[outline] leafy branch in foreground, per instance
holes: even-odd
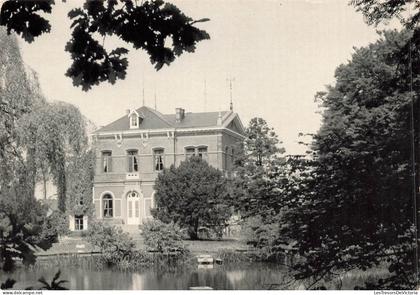
[[[110,50],[104,47],[105,37],[115,36],[134,48],[145,50],[157,70],[173,62],[175,58],[185,52],[195,52],[197,42],[211,38],[208,33],[194,26],[197,23],[209,21],[206,18],[195,20],[187,16],[173,4],[166,3],[162,0],[145,1],[140,4],[136,1],[128,0],[119,1],[115,0],[99,1],[86,0],[83,6],[72,10],[67,15],[72,21],[72,29],[71,38],[64,49],[70,53],[73,62],[65,74],[72,79],[75,86],[81,86],[83,90],[87,91],[93,86],[105,81],[114,84],[117,79],[125,79],[128,63],[127,56],[128,48],[120,47]],[[8,33],[13,31],[24,38],[29,43],[42,34],[50,32],[52,26],[42,15],[51,13],[55,0],[45,0],[30,1],[22,0],[8,0],[3,3],[0,13],[0,25],[5,26]]]
[[[41,289],[46,290],[69,290],[63,286],[63,284],[69,282],[66,280],[59,280],[59,278],[61,273],[60,269],[54,276],[52,281],[49,283],[46,281],[44,277],[42,277],[38,280],[42,285]]]
[[[38,281],[43,285],[38,289],[43,290],[69,290],[63,286],[63,284],[69,282],[66,280],[59,280],[60,274],[61,276],[61,271],[59,270],[54,276],[50,284],[46,281],[44,277],[41,277]],[[4,290],[5,289],[12,289],[16,282],[16,280],[8,278],[5,282],[0,284],[0,289]],[[33,290],[36,289],[32,286],[26,288],[26,290]]]

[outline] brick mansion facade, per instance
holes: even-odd
[[[93,201],[96,219],[115,224],[138,225],[152,216],[150,211],[154,206],[154,183],[159,172],[173,164],[177,166],[187,158],[193,155],[201,157],[214,167],[224,171],[229,171],[232,167],[235,154],[235,145],[244,138],[244,128],[237,114],[232,111],[194,113],[186,112],[181,108],[177,108],[174,114],[163,114],[151,108],[144,106],[136,110],[129,111],[119,119],[101,128],[93,133],[96,156],[96,165],[93,189]],[[87,226],[86,218],[75,216],[71,226],[76,230],[84,230]]]

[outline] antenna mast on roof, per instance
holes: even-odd
[[[145,106],[145,101],[144,86],[144,78],[143,76],[142,85],[142,106]]]
[[[226,79],[229,83],[230,95],[230,111],[233,111],[233,107],[232,94],[232,82],[236,81],[235,80],[235,78],[228,78]]]
[[[157,98],[156,93],[156,89],[155,87],[154,94],[154,109],[157,110],[157,101],[156,96]]]

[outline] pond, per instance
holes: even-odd
[[[259,263],[247,263],[224,265],[199,266],[195,265],[171,267],[170,269],[151,267],[136,271],[124,271],[108,268],[100,269],[78,265],[69,266],[45,264],[41,263],[35,267],[27,268],[19,268],[7,276],[16,280],[15,289],[21,289],[31,286],[37,287],[41,285],[36,281],[43,276],[50,283],[57,270],[62,269],[60,278],[69,281],[64,286],[72,290],[110,290],[114,289],[121,290],[187,290],[191,287],[205,286],[220,290],[243,290],[279,288],[279,284],[287,282],[287,275],[285,269],[276,265]],[[0,273],[1,281],[5,280],[5,273]]]

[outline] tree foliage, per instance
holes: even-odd
[[[66,212],[72,215],[92,215],[93,211],[92,204],[92,191],[95,167],[96,160],[94,151],[86,145],[84,145],[80,151],[69,156],[68,163],[66,167],[66,188],[67,192],[66,197]]]
[[[290,181],[285,196],[288,209],[282,219],[279,238],[276,244],[280,246],[288,243],[285,239],[296,240],[299,253],[304,259],[295,265],[297,279],[312,279],[310,287],[323,278],[342,272],[356,269],[364,271],[379,266],[386,266],[390,274],[367,287],[372,288],[397,289],[415,288],[414,254],[415,242],[413,231],[413,216],[410,138],[410,106],[413,94],[415,103],[414,109],[418,112],[419,73],[414,73],[414,93],[410,93],[408,63],[404,63],[408,54],[407,46],[412,35],[406,32],[389,31],[381,33],[381,39],[367,47],[357,49],[348,63],[338,67],[335,73],[336,83],[317,95],[324,107],[322,126],[314,138],[311,148],[312,158],[295,158],[291,164],[294,175],[299,175],[299,181]],[[419,51],[420,43],[415,42],[415,52]],[[418,68],[418,58],[413,66]]]
[[[50,222],[47,216],[47,208],[36,200],[34,190],[39,175],[52,174],[59,191],[59,207],[64,213],[66,200],[66,177],[76,178],[76,174],[84,177],[85,188],[81,191],[90,190],[89,183],[89,170],[68,172],[67,167],[72,162],[67,159],[78,158],[86,149],[87,145],[83,119],[76,107],[59,103],[47,103],[41,93],[36,79],[36,75],[23,64],[15,38],[6,34],[3,29],[0,30],[0,134],[0,266],[6,270],[13,268],[16,258],[22,259],[26,265],[35,261],[34,246],[48,248],[55,239],[58,232],[51,229],[54,224]],[[86,205],[90,206],[91,202],[87,199]]]
[[[173,222],[187,229],[191,239],[198,239],[198,231],[200,227],[206,227],[214,229],[224,228],[230,216],[229,195],[225,179],[222,172],[210,166],[207,162],[202,160],[198,157],[193,157],[181,163],[178,167],[172,166],[159,174],[155,184],[155,196],[157,209],[152,212],[154,217],[166,223]]]
[[[129,260],[133,254],[135,248],[135,244],[131,237],[120,228],[113,226],[105,225],[99,221],[95,223],[91,223],[88,232],[87,237],[87,241],[100,249],[102,253],[102,257],[106,263],[111,265],[120,263],[125,260]]]
[[[181,252],[185,252],[186,248],[183,242],[182,235],[180,227],[173,223],[164,223],[159,220],[150,220],[141,225],[141,234],[144,239],[144,242],[148,250],[156,251],[160,253]]]
[[[42,230],[39,234],[37,238],[38,240],[42,241],[44,240],[50,243],[54,243],[58,242],[58,237],[66,235],[70,232],[69,228],[69,224],[68,217],[65,213],[57,210],[46,216],[44,218],[42,226]]]
[[[420,18],[420,3],[415,0],[352,0],[348,2],[357,9],[356,10],[362,13],[366,18],[367,23],[377,25],[381,22],[387,21],[395,17],[405,26],[409,28],[413,28],[417,26],[419,22]]]
[[[67,290],[69,289],[64,286],[62,286],[66,283],[68,283],[68,281],[66,280],[60,280],[61,271],[59,270],[54,276],[51,282],[50,283],[46,281],[44,277],[42,277],[37,281],[40,282],[42,285],[41,290]]]
[[[66,74],[72,79],[75,86],[81,86],[83,90],[88,90],[93,86],[105,81],[114,84],[116,80],[125,78],[128,64],[126,56],[128,52],[128,48],[120,47],[110,50],[106,49],[104,45],[105,38],[115,36],[134,48],[145,50],[150,57],[151,62],[157,70],[173,62],[175,58],[185,52],[195,52],[197,42],[210,38],[208,34],[193,25],[198,22],[208,21],[208,19],[193,20],[180,11],[175,5],[159,0],[141,2],[130,0],[116,1],[118,0],[96,1],[86,0],[83,6],[72,10],[67,15],[72,21],[72,29],[71,38],[64,49],[70,53],[73,62]],[[0,25],[5,26],[9,33],[13,31],[20,35],[28,42],[32,42],[34,38],[50,31],[51,27],[44,15],[52,12],[54,0],[29,1],[25,0],[6,0],[1,8],[0,17]]]
[[[281,204],[282,184],[286,179],[285,170],[285,159],[281,156],[285,151],[280,145],[281,143],[278,138],[273,129],[269,127],[266,121],[261,118],[252,118],[245,132],[246,136],[244,141],[240,143],[238,155],[235,160],[235,176],[232,183],[234,196],[234,204],[244,217],[253,216],[263,216],[268,219],[279,213],[283,205]]]
[[[63,213],[66,209],[67,186],[70,185],[76,186],[76,182],[80,182],[79,176],[74,175],[71,184],[66,177],[70,177],[70,169],[73,174],[85,173],[90,174],[89,167],[80,167],[82,165],[81,161],[87,160],[85,153],[87,153],[87,138],[85,130],[85,120],[78,109],[72,105],[60,102],[46,103],[41,104],[19,120],[18,129],[21,141],[28,151],[28,157],[33,165],[32,182],[35,183],[37,174],[41,174],[42,177],[52,175],[54,183],[57,187],[58,203],[58,207]],[[83,179],[87,181],[92,180],[88,174]],[[92,186],[85,185],[83,190],[89,190]],[[75,171],[75,165],[85,170]],[[88,166],[90,162],[84,162]]]
[[[266,261],[277,261],[278,256],[279,252],[275,250],[274,243],[278,238],[279,234],[279,230],[280,224],[278,218],[270,218],[270,222],[267,222],[265,218],[260,215],[257,215],[246,218],[241,226],[241,235],[242,239],[246,244],[254,247],[255,253],[258,257],[259,260]]]
[[[9,270],[13,268],[16,258],[21,259],[25,265],[35,261],[33,244],[46,248],[50,245],[47,240],[39,239],[39,235],[42,230],[43,219],[47,211],[34,197],[34,185],[35,165],[31,153],[22,142],[18,126],[21,119],[30,112],[32,108],[43,101],[34,76],[24,65],[22,61],[16,39],[12,36],[7,36],[4,31],[0,29],[0,42],[1,46],[0,55],[0,179],[0,267],[5,270]]]

